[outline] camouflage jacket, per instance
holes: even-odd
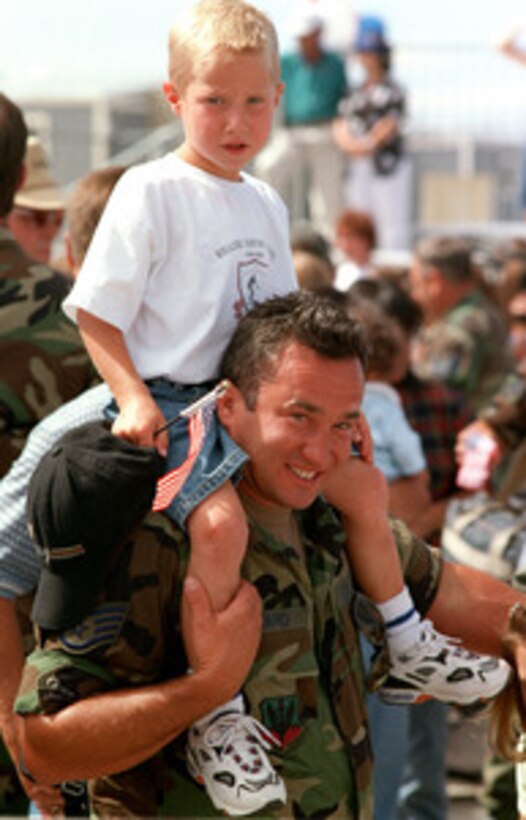
[[[515,374],[511,374],[505,380],[497,394],[493,396],[491,402],[480,411],[480,417],[489,423],[510,448],[515,448],[526,438],[526,380]]]
[[[477,411],[488,402],[501,385],[505,376],[512,369],[508,353],[506,325],[497,307],[479,290],[474,290],[440,319],[423,328],[415,341],[414,371],[421,379],[441,382],[464,393],[473,411]]]
[[[346,817],[363,819],[372,817],[371,756],[364,700],[364,681],[357,631],[357,619],[369,636],[382,630],[377,614],[354,589],[343,548],[343,534],[337,516],[320,500],[307,511],[297,514],[307,560],[252,521],[250,541],[243,574],[255,584],[264,602],[263,636],[258,656],[244,688],[250,713],[268,726],[284,745],[271,759],[287,783],[288,805],[278,813],[282,817]],[[164,516],[151,514],[131,541],[118,551],[97,610],[76,629],[47,640],[44,647],[28,658],[16,708],[21,714],[52,712],[94,692],[131,684],[138,685],[185,673],[186,665],[179,632],[178,605],[188,551],[186,537]],[[162,754],[126,773],[91,783],[94,811],[101,816],[117,815],[216,816],[205,792],[190,779],[184,766],[184,736],[171,743]],[[399,522],[393,524],[407,582],[421,612],[427,611],[437,589],[440,565],[436,557]]]
[[[45,416],[65,402],[73,398],[95,382],[95,372],[76,328],[61,311],[61,303],[70,286],[64,276],[30,259],[5,228],[0,228],[0,477],[4,475],[21,450],[32,427]]]

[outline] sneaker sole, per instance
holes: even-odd
[[[420,704],[434,699],[433,696],[417,691],[413,692],[409,691],[389,690],[379,690],[378,694],[381,700],[390,705],[411,705]]]
[[[286,804],[286,800],[274,799],[255,809],[251,812],[247,813],[246,807],[242,810],[230,807],[220,801],[214,799],[206,787],[206,782],[204,778],[200,773],[194,760],[192,752],[188,748],[186,759],[186,765],[189,773],[196,783],[205,788],[208,797],[216,809],[221,812],[226,816],[244,816],[265,810],[270,811],[276,811],[282,808]]]
[[[458,699],[452,699],[448,700],[417,691],[413,692],[409,691],[391,690],[379,690],[378,694],[381,700],[386,703],[392,705],[407,705],[420,704],[430,700],[434,700],[454,706],[458,706],[468,710],[471,706],[476,709],[481,708],[495,697],[498,692],[485,698],[481,697],[463,701]]]

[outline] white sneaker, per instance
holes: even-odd
[[[438,633],[429,620],[423,620],[418,643],[406,652],[391,656],[391,664],[389,676],[378,692],[383,701],[395,704],[418,703],[432,698],[446,702],[465,705],[488,700],[497,695],[507,683],[511,669],[505,661],[489,656],[476,654],[461,647],[458,640]]]
[[[215,714],[204,728],[193,727],[188,731],[187,760],[188,769],[196,781],[203,784],[215,808],[231,815],[248,815],[264,808],[278,808],[286,803],[286,789],[283,781],[270,764],[265,751],[279,743],[264,726],[253,718],[238,711],[226,711]]]

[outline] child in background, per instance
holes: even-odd
[[[335,244],[341,256],[341,260],[337,267],[335,283],[336,289],[345,292],[355,281],[375,275],[375,267],[372,261],[372,254],[376,246],[376,229],[373,219],[368,213],[354,210],[344,210],[339,216],[335,226]]]
[[[413,430],[404,411],[400,397],[393,385],[398,383],[406,374],[408,362],[402,329],[394,319],[389,318],[377,304],[362,297],[353,300],[353,287],[348,295],[351,312],[359,317],[365,326],[370,346],[370,350],[362,408],[370,428],[373,442],[374,461],[388,481],[390,492],[395,490],[396,506],[392,512],[403,519],[419,536],[427,535],[415,526],[419,519],[426,520],[426,511],[431,508],[430,479],[420,436]]]

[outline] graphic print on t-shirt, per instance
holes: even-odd
[[[236,319],[240,319],[258,303],[261,299],[261,288],[258,279],[258,275],[268,270],[268,264],[258,258],[254,257],[237,263],[237,286],[238,298],[234,305],[234,311]]]

